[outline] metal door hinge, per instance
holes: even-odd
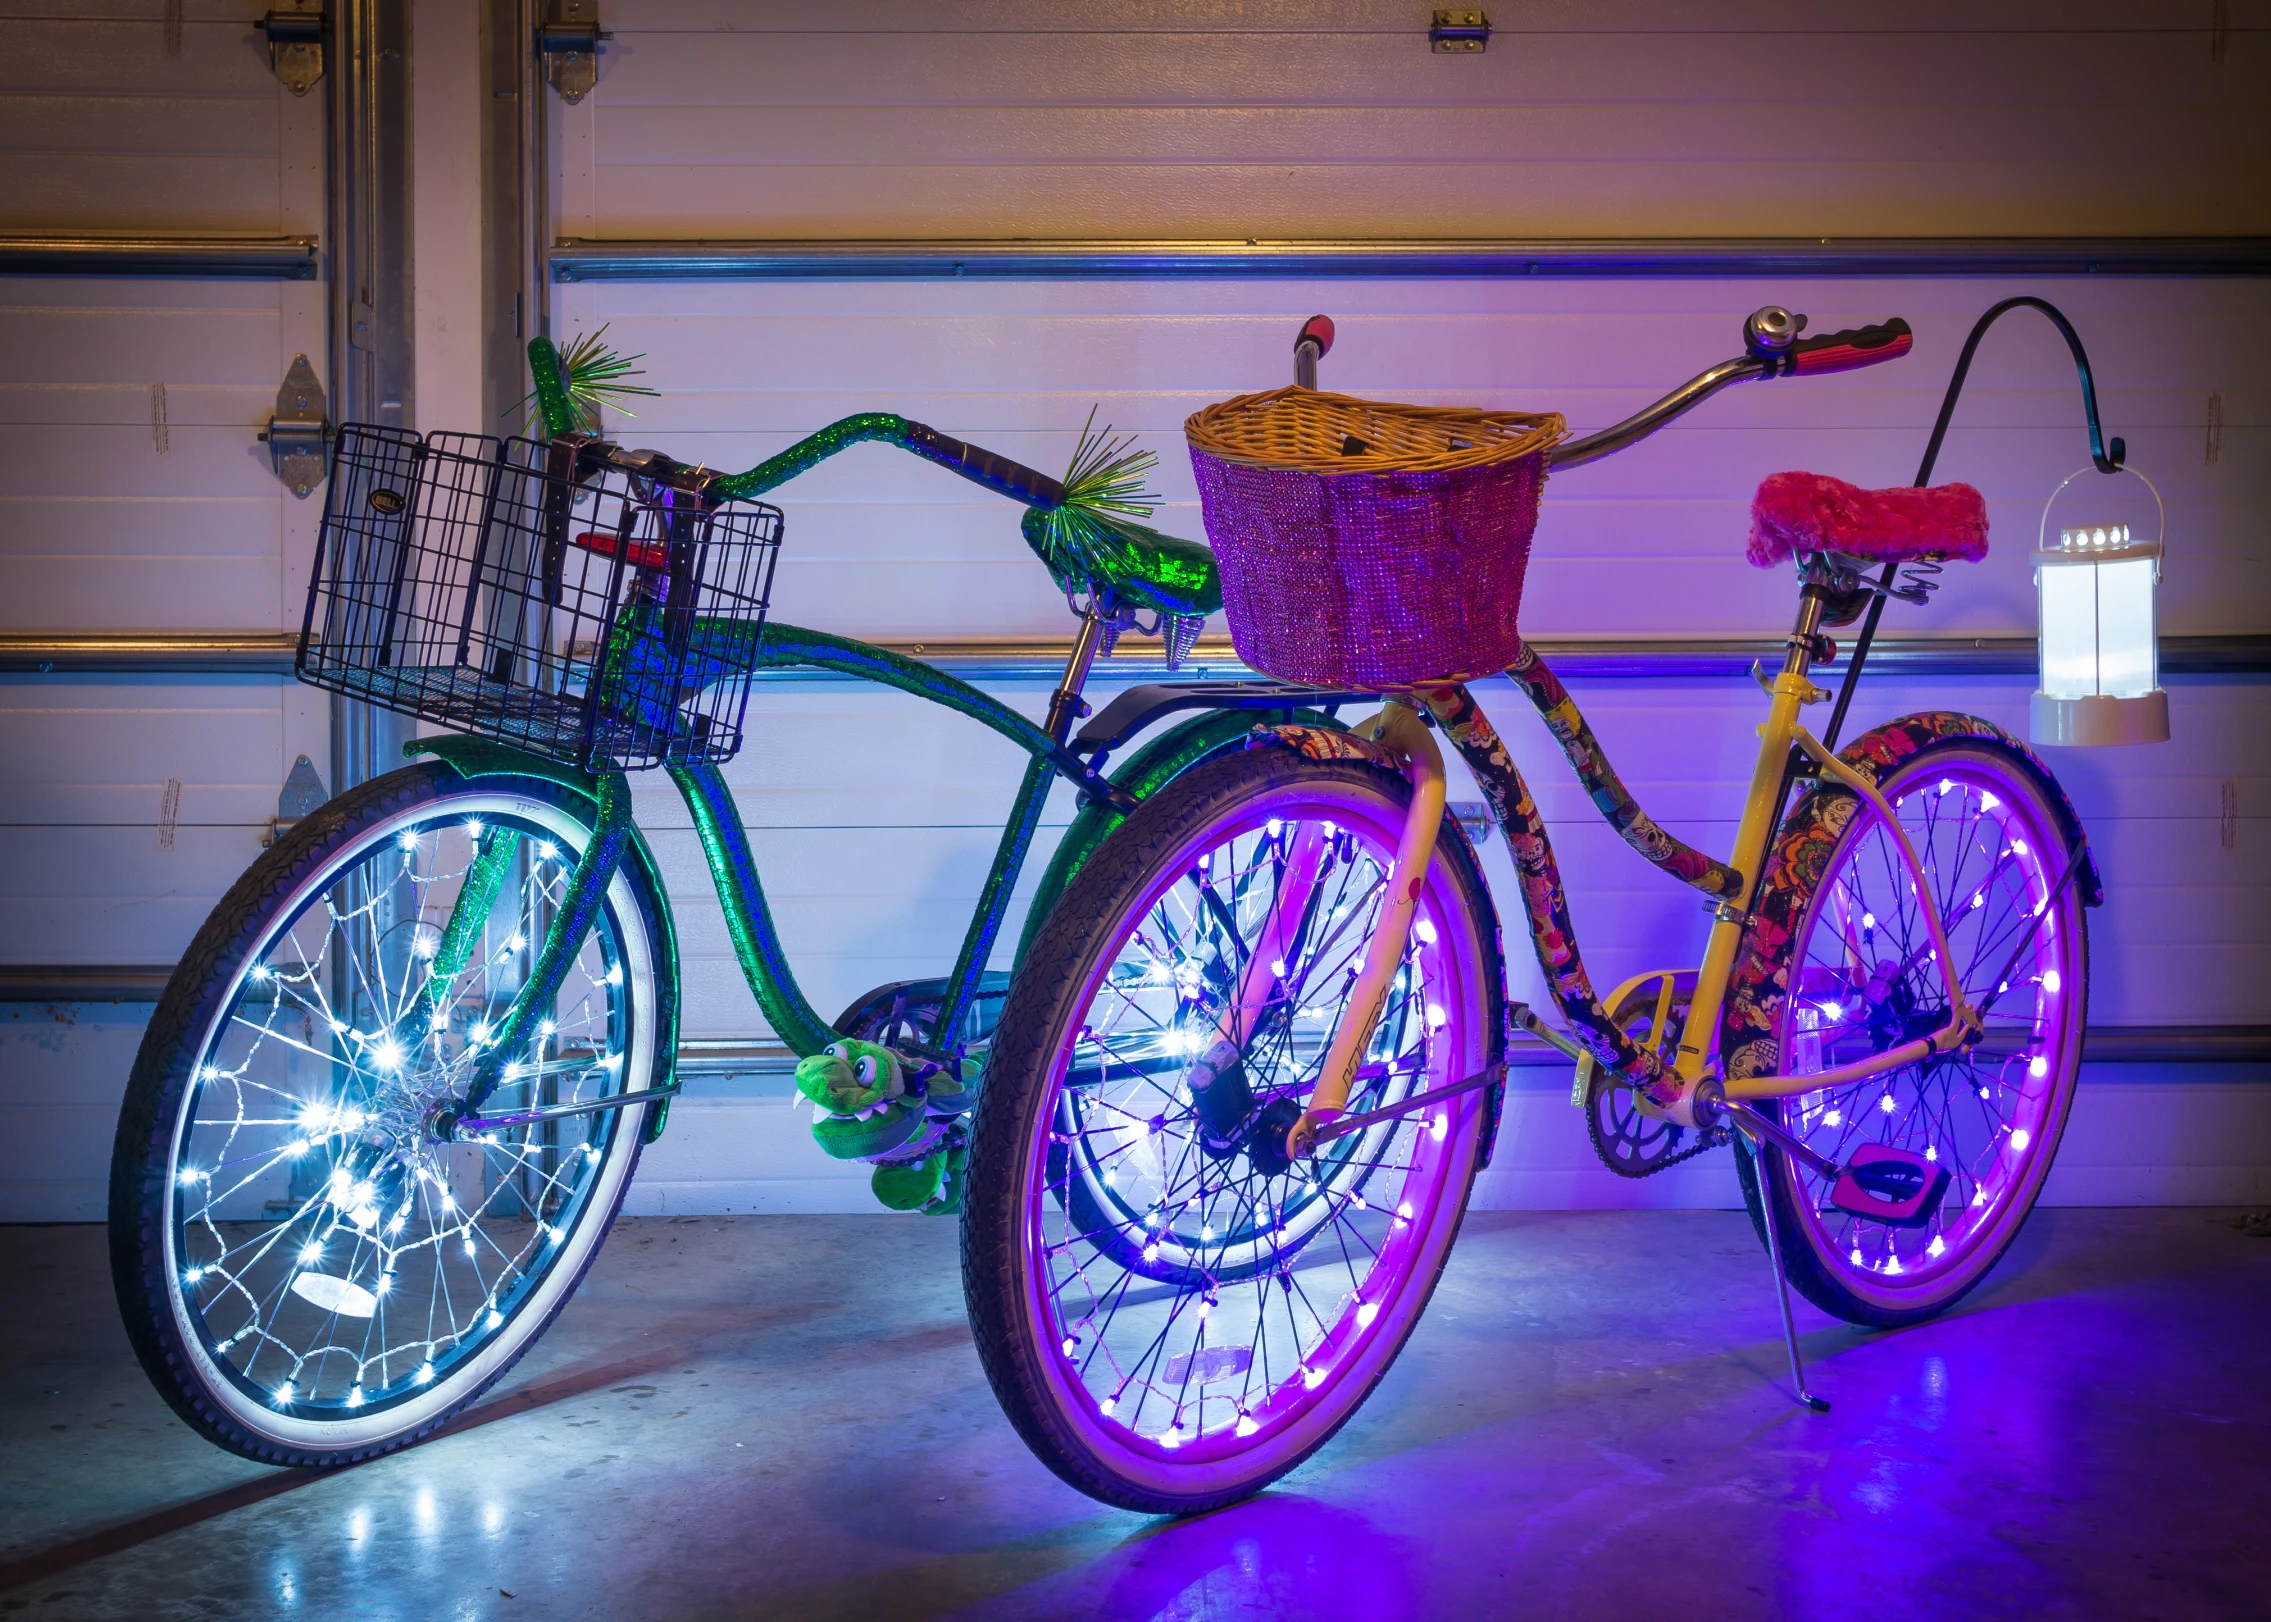
[[[275,413],[259,437],[268,444],[276,476],[302,500],[327,476],[332,433],[325,393],[304,354],[298,354],[279,390]]]
[[[1479,53],[1485,50],[1492,28],[1486,13],[1480,10],[1437,9],[1433,13],[1429,35],[1432,50],[1438,54]]]
[[[611,36],[598,28],[597,0],[551,0],[546,20],[538,27],[537,48],[549,83],[569,105],[578,104],[596,83],[596,59],[600,42]]]
[[[269,11],[257,25],[267,38],[272,72],[296,96],[305,96],[324,73],[324,35],[327,22],[319,5],[310,9]]]
[[[280,792],[278,812],[262,841],[263,849],[271,846],[290,826],[321,807],[330,796],[308,755],[298,756]]]

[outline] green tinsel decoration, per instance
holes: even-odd
[[[1144,488],[1157,460],[1153,452],[1135,449],[1134,435],[1114,437],[1110,426],[1095,432],[1093,407],[1064,478],[1064,498],[1059,506],[1040,515],[1044,556],[1059,573],[1088,574],[1128,545],[1165,539],[1140,521],[1149,518],[1161,498]]]
[[[660,392],[625,380],[647,374],[633,363],[645,358],[644,352],[626,356],[604,344],[607,325],[570,341],[560,353],[561,372],[570,403],[584,432],[600,433],[602,407],[613,409],[626,417],[636,417],[625,402],[632,397],[658,398]],[[519,403],[534,432],[542,428],[534,390]]]

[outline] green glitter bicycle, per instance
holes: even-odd
[[[338,443],[298,666],[303,680],[454,729],[409,746],[416,763],[347,791],[285,832],[220,901],[170,979],[137,1057],[114,1146],[110,1215],[114,1280],[132,1343],[158,1389],[189,1424],[223,1447],[280,1465],[353,1463],[427,1435],[501,1376],[543,1332],[591,1264],[674,1092],[680,990],[673,922],[655,857],[633,822],[626,772],[660,765],[684,795],[751,990],[823,1115],[815,1131],[831,1154],[874,1161],[877,1195],[897,1208],[951,1212],[960,1201],[964,1128],[1003,979],[985,971],[1054,778],[1075,782],[1083,805],[1037,890],[1036,923],[1108,831],[1160,783],[1236,743],[1257,716],[1291,719],[1286,692],[1262,684],[1136,688],[1069,747],[1093,660],[1131,627],[1165,636],[1171,667],[1221,600],[1211,553],[1144,528],[1143,457],[1087,432],[1062,482],[891,414],[852,416],[743,474],[725,476],[599,439],[592,397],[622,386],[616,358],[532,344],[541,441],[347,427]],[[880,988],[829,1024],[808,1004],[789,967],[720,763],[737,750],[754,671],[831,670],[916,694],[989,726],[1031,756],[955,964],[943,978]],[[880,647],[766,620],[783,515],[754,499],[822,460],[868,439],[900,446],[1026,505],[1023,531],[1078,613],[1078,636],[1042,724],[945,672]],[[1169,710],[1188,716],[1104,777],[1104,755]]]

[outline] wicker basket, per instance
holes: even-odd
[[[1226,613],[1235,647],[1248,666],[1279,679],[1384,690],[1491,674],[1512,664],[1519,651],[1518,608],[1549,450],[1567,432],[1561,416],[1386,404],[1296,387],[1221,401],[1186,422],[1206,530],[1221,562]]]

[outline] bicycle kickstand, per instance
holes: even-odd
[[[1761,1202],[1766,1216],[1764,1226],[1777,1295],[1782,1327],[1789,1357],[1795,1395],[1803,1406],[1816,1413],[1827,1413],[1831,1407],[1828,1401],[1811,1393],[1807,1386],[1801,1353],[1796,1333],[1788,1283],[1772,1211],[1772,1196],[1765,1180],[1773,1173],[1768,1157],[1745,1142],[1743,1151],[1751,1153],[1760,1181]]]

